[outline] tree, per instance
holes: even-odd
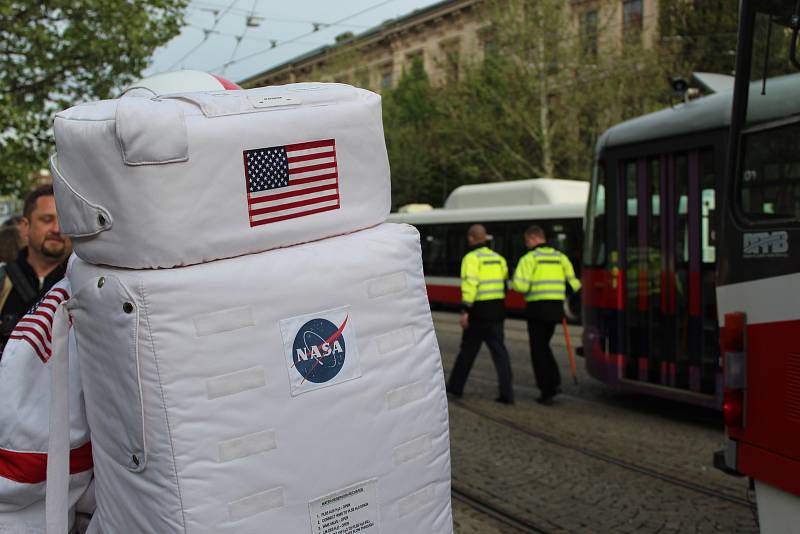
[[[576,17],[570,5],[560,0],[495,0],[489,7],[492,36],[496,51],[469,67],[462,83],[449,89],[448,96],[442,98],[449,119],[445,124],[456,141],[459,164],[454,185],[461,183],[514,180],[539,177],[589,179],[596,139],[603,130],[620,121],[663,106],[669,94],[658,51],[646,47],[641,38],[621,42],[609,36],[617,35],[615,3],[608,0],[596,0],[589,25],[583,24],[587,17]]]
[[[693,71],[732,74],[734,69],[738,15],[738,0],[708,0],[689,2],[682,0],[659,0],[659,30],[662,46],[670,49],[673,54],[675,73],[689,77]]]
[[[392,176],[392,192],[394,207],[417,202],[440,204],[449,191],[447,181],[448,172],[444,165],[445,159],[441,151],[447,148],[448,143],[441,144],[439,136],[441,114],[437,104],[438,100],[437,92],[431,85],[421,61],[418,57],[400,79],[396,88],[385,93],[383,101],[384,126]]]
[[[114,90],[138,78],[149,63],[153,51],[177,34],[183,22],[183,12],[188,0],[150,0],[146,2],[119,0],[54,0],[43,2],[24,0],[0,0],[0,167],[0,192],[11,192],[25,190],[29,174],[45,165],[48,154],[53,149],[50,131],[52,116],[55,112],[85,100],[108,98]]]

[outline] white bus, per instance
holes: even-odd
[[[418,207],[408,213],[391,213],[388,222],[403,222],[415,226],[420,232],[424,267],[429,298],[433,305],[454,306],[461,302],[460,285],[460,263],[467,250],[466,232],[470,225],[481,222],[493,237],[492,248],[505,257],[511,270],[526,251],[523,239],[524,230],[531,224],[537,224],[545,230],[549,244],[567,254],[576,269],[580,269],[583,237],[582,223],[589,191],[589,182],[571,180],[539,178],[526,180],[461,186],[453,191],[441,209],[432,209],[420,211]],[[521,295],[509,291],[506,300],[507,309],[522,310],[525,305]],[[569,319],[577,319],[578,310],[568,310]]]

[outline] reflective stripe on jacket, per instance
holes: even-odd
[[[516,291],[522,293],[527,302],[547,300],[565,300],[566,283],[569,283],[573,291],[578,291],[582,285],[575,275],[573,267],[569,259],[561,252],[551,247],[545,246],[538,246],[521,258],[514,273],[512,288]]]
[[[461,280],[462,302],[464,306],[469,307],[476,302],[503,299],[505,298],[506,281],[508,277],[508,269],[506,261],[502,256],[484,245],[466,254],[462,260],[461,269]]]

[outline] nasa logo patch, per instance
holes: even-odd
[[[344,382],[361,376],[361,372],[356,339],[348,306],[282,320],[280,324],[292,397],[308,391]]]
[[[338,327],[330,321],[320,318],[313,319],[304,324],[297,333],[293,346],[293,353],[294,367],[304,380],[319,383],[327,382],[332,379],[340,372],[344,365],[346,357],[346,343],[342,332],[346,325],[349,317],[345,317],[344,322]]]

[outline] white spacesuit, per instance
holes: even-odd
[[[379,95],[342,84],[306,83],[241,91],[208,91],[162,94],[155,98],[127,97],[75,107],[57,114],[54,126],[58,151],[51,164],[62,232],[72,237],[77,257],[68,273],[74,294],[67,305],[79,357],[88,425],[91,430],[97,508],[89,532],[367,534],[452,533],[447,405],[440,357],[426,295],[417,230],[407,225],[383,224],[390,208],[389,174]],[[48,503],[48,534],[57,534],[64,523],[66,475],[63,469],[47,483],[58,496]],[[63,443],[64,424],[51,434],[51,443]]]

